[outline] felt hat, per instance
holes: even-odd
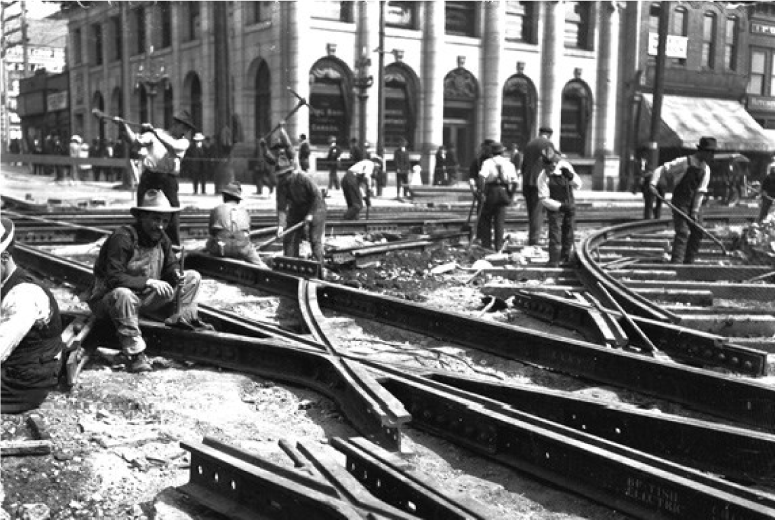
[[[241,183],[235,181],[228,184],[220,190],[222,194],[227,194],[239,199],[242,199],[242,194]]]
[[[130,209],[130,213],[135,216],[142,212],[171,213],[181,211],[182,208],[171,206],[169,200],[161,190],[153,189],[148,189],[144,195],[141,204]]]
[[[503,154],[503,153],[505,149],[502,143],[498,142],[497,142],[490,144],[490,152],[494,155],[498,155]]]
[[[553,134],[553,129],[547,126],[543,126],[539,128],[539,134],[549,134],[549,135]]]
[[[560,158],[560,154],[552,147],[548,147],[543,150],[541,154],[542,161],[546,164],[551,164],[559,162]]]
[[[9,246],[13,242],[15,233],[15,227],[13,221],[3,216],[0,220],[0,253],[4,252]]]
[[[333,143],[332,144],[337,142],[337,140],[335,136],[329,136],[328,141],[329,143]]]
[[[698,146],[697,144],[697,149],[700,151],[717,151],[717,141],[714,137],[701,136]]]
[[[189,111],[184,109],[176,113],[173,117],[174,120],[184,124],[196,132],[196,128],[193,122],[193,120]]]
[[[75,134],[71,137],[70,141],[73,142],[82,143],[82,139],[79,135]]]
[[[193,140],[196,141],[204,141],[205,137],[201,132],[196,132],[193,137]]]
[[[492,139],[486,139],[482,142],[481,146],[485,147],[487,146],[491,146],[495,141]]]

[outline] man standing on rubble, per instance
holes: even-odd
[[[50,291],[15,264],[13,257],[14,239],[14,224],[9,218],[1,218],[0,223],[0,354],[1,372],[0,381],[1,389],[0,394],[2,413],[19,413],[36,408],[44,401],[50,391],[57,385],[63,347],[61,322],[58,305]]]
[[[370,206],[371,202],[371,185],[374,172],[377,166],[373,160],[370,158],[358,162],[352,165],[347,171],[343,177],[341,183],[344,196],[348,208],[343,217],[344,220],[357,220],[364,204],[364,191],[366,205]]]
[[[542,157],[545,150],[554,147],[550,139],[554,131],[548,127],[540,127],[538,136],[528,142],[524,149],[522,166],[523,178],[523,194],[525,201],[528,219],[528,245],[534,246],[539,245],[544,217],[544,207],[541,202],[538,193],[537,180],[544,168]]]
[[[233,181],[225,186],[221,191],[223,203],[210,210],[208,230],[210,235],[204,248],[212,256],[233,258],[251,263],[262,267],[266,267],[250,240],[251,217],[246,208],[240,205],[242,198],[242,189],[239,182]]]
[[[541,158],[543,168],[537,179],[537,186],[539,199],[548,212],[548,231],[549,267],[558,267],[562,263],[570,262],[574,245],[575,217],[575,203],[574,190],[580,189],[582,184],[580,178],[570,163],[563,159],[558,152],[552,147],[543,151]]]
[[[674,211],[673,218],[675,234],[672,249],[671,263],[682,264],[692,264],[699,249],[703,233],[700,227],[702,202],[708,190],[711,172],[709,164],[712,160],[717,146],[717,140],[712,137],[701,137],[695,154],[675,159],[655,169],[650,182],[651,193],[658,194],[657,185],[661,177],[665,175],[673,176],[674,187],[671,204],[690,218],[691,222]]]
[[[481,216],[483,234],[480,236],[482,247],[489,248],[493,246],[496,251],[500,251],[502,247],[504,238],[504,227],[507,208],[511,203],[519,182],[516,171],[509,158],[504,156],[505,149],[502,144],[497,142],[490,145],[491,158],[484,161],[479,174],[482,180],[484,195],[484,204]]]
[[[152,369],[151,364],[144,353],[146,346],[139,327],[139,316],[164,322],[168,325],[191,330],[212,330],[211,326],[198,319],[197,300],[201,278],[200,274],[193,270],[181,271],[180,262],[172,250],[172,244],[165,231],[171,221],[171,215],[181,209],[172,206],[161,190],[150,189],[145,192],[142,202],[129,210],[136,219],[134,224],[120,227],[109,236],[103,244],[94,267],[94,281],[86,300],[96,318],[109,318],[116,328],[121,350],[99,349],[101,355],[115,364],[124,364],[130,372],[146,372]]]

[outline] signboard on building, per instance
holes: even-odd
[[[687,46],[688,38],[684,36],[668,35],[666,45],[666,57],[672,58],[687,59]],[[648,53],[651,56],[656,56],[658,49],[658,34],[653,32],[649,32]]]
[[[59,92],[48,94],[47,99],[47,111],[50,112],[64,110],[68,107],[68,92],[64,91],[65,92]]]
[[[775,112],[775,98],[752,95],[748,95],[747,100],[747,109],[750,111],[771,112]]]
[[[751,22],[751,34],[757,34],[764,35],[775,36],[775,25],[766,24],[758,22]]]

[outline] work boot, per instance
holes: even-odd
[[[111,364],[113,368],[125,366],[128,372],[135,373],[139,373],[152,371],[152,365],[148,357],[143,353],[132,355],[113,349],[99,347],[97,350],[98,354]]]

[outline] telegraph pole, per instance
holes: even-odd
[[[379,25],[379,32],[378,75],[377,81],[378,87],[378,122],[377,145],[376,151],[377,155],[383,159],[382,169],[386,170],[384,139],[385,97],[385,75],[384,71],[385,65],[385,17],[386,1],[380,0]],[[387,172],[382,172],[386,179]]]
[[[658,167],[659,157],[658,132],[661,121],[661,115],[664,87],[664,76],[666,56],[666,47],[668,32],[668,27],[670,8],[670,2],[664,1],[660,3],[660,10],[658,34],[658,43],[654,81],[652,111],[651,125],[650,130],[649,154],[648,169],[653,170]]]

